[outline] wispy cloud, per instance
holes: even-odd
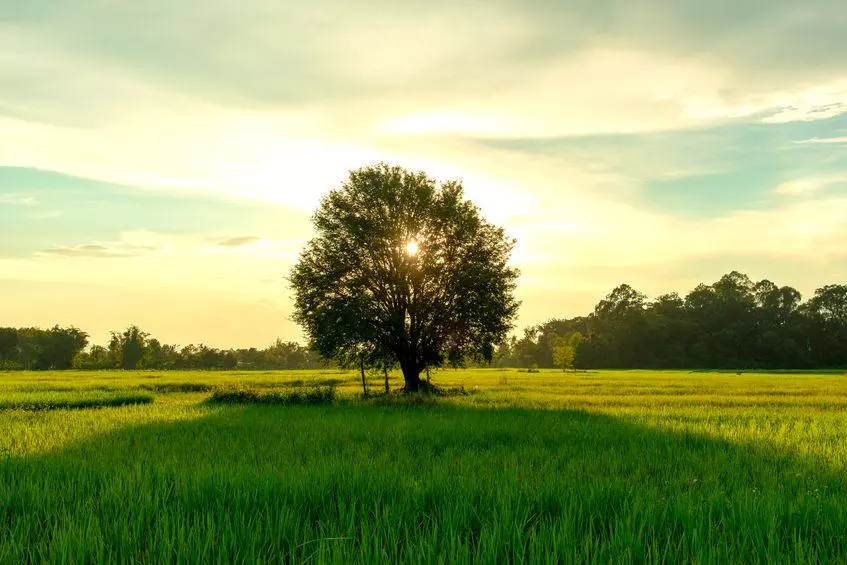
[[[170,247],[170,237],[166,235],[143,230],[123,232],[118,240],[110,241],[96,241],[71,245],[57,245],[40,251],[36,255],[43,257],[112,258],[118,258],[139,257],[165,251]]]
[[[794,143],[799,144],[834,144],[847,143],[847,136],[843,137],[839,137],[821,138],[817,137],[808,139],[795,141]]]
[[[239,247],[252,244],[261,241],[262,238],[255,236],[239,236],[237,237],[232,237],[221,240],[217,242],[218,245],[224,247]]]
[[[842,184],[847,183],[847,173],[823,176],[816,176],[798,179],[781,183],[772,189],[774,193],[782,195],[790,195],[794,196],[811,194],[833,185]]]
[[[701,90],[697,96],[685,101],[684,114],[703,121],[748,119],[758,121],[765,124],[785,124],[795,122],[806,122],[827,120],[847,113],[847,73],[834,79],[822,77],[818,82],[795,85],[787,84],[778,84],[765,88],[757,87],[738,90],[742,82],[736,82],[738,78],[721,83],[729,90],[718,88]]]
[[[800,106],[791,106],[780,108],[770,115],[762,119],[763,123],[778,124],[799,121],[808,121],[825,120],[839,116],[847,112],[847,103],[837,102],[818,105]],[[847,101],[847,94],[843,94],[843,98]]]
[[[39,202],[36,198],[19,193],[0,193],[0,204],[27,206],[33,206],[38,204]]]
[[[155,252],[160,250],[160,248],[151,246],[138,246],[122,243],[115,244],[82,244],[74,246],[55,246],[51,248],[43,250],[38,254],[48,256],[75,257],[97,257],[104,258],[135,257]]]

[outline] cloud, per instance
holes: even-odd
[[[16,87],[4,93],[6,115],[23,121],[102,128],[117,122],[126,142],[136,127],[169,124],[168,133],[209,122],[185,123],[204,109],[237,108],[247,116],[280,119],[287,138],[330,133],[337,138],[359,139],[374,132],[547,136],[654,131],[700,126],[701,122],[756,116],[772,122],[833,116],[845,99],[847,43],[843,38],[844,15],[837,0],[818,1],[814,10],[798,10],[796,4],[782,1],[740,9],[744,17],[723,13],[693,0],[668,6],[650,1],[634,9],[625,3],[576,3],[565,10],[549,2],[493,2],[486,10],[475,3],[410,2],[388,9],[381,3],[367,0],[354,6],[332,0],[287,5],[247,3],[236,10],[229,1],[211,0],[198,12],[189,0],[177,7],[163,0],[152,0],[143,6],[85,1],[56,1],[27,10],[29,16],[7,25],[0,63]],[[210,45],[205,39],[223,24],[228,28],[227,40]],[[784,44],[793,44],[795,53],[785,55]],[[745,49],[738,50],[739,35],[745,37]],[[320,39],[309,32],[320,26]],[[810,31],[820,40],[809,43]],[[175,110],[158,116],[163,107]]]
[[[834,144],[847,143],[847,137],[840,137],[822,138],[816,137],[808,139],[795,141],[794,143],[799,144]]]
[[[794,196],[812,194],[832,185],[847,183],[847,173],[824,176],[815,176],[784,182],[774,187],[773,193],[783,195],[790,195]]]
[[[702,90],[699,97],[690,99],[686,102],[684,114],[690,117],[706,121],[715,120],[754,119],[765,124],[784,124],[794,122],[805,122],[827,120],[847,113],[847,74],[834,79],[821,77],[819,82],[794,84],[778,84],[768,89],[764,88],[726,94],[727,89],[731,92],[733,88],[729,82],[725,83],[726,89]]]
[[[0,193],[0,204],[16,205],[23,206],[34,206],[40,203],[36,198],[20,193]]]
[[[144,231],[123,232],[119,240],[113,241],[84,243],[70,246],[53,245],[53,247],[40,251],[35,255],[45,257],[94,258],[123,258],[138,257],[163,251],[167,249],[167,236]]]
[[[48,256],[75,257],[97,257],[106,258],[129,257],[135,257],[159,251],[159,248],[148,246],[136,246],[124,244],[101,245],[99,244],[82,244],[74,246],[57,246],[41,251],[40,254]]]
[[[217,245],[224,247],[239,247],[252,244],[262,240],[262,238],[255,236],[240,236],[238,237],[234,237],[228,238],[218,241]]]
[[[10,85],[0,96],[0,127],[17,141],[0,150],[0,163],[56,170],[84,177],[165,190],[212,191],[236,197],[269,200],[307,210],[350,169],[372,161],[417,162],[463,170],[467,157],[432,148],[445,137],[523,138],[654,132],[692,128],[741,119],[778,122],[831,116],[847,99],[847,74],[840,63],[847,54],[847,41],[836,41],[843,15],[838,2],[825,0],[812,11],[799,10],[791,1],[744,8],[739,19],[693,1],[666,6],[647,1],[636,10],[621,2],[601,9],[588,2],[564,10],[546,2],[496,2],[488,10],[471,3],[410,2],[387,9],[379,2],[365,1],[354,6],[330,0],[307,4],[245,4],[237,9],[226,0],[210,0],[199,13],[191,5],[152,0],[142,5],[60,1],[16,8],[0,39],[0,65]],[[798,65],[781,47],[792,38],[805,38],[813,28],[820,39],[833,36],[828,49],[817,49],[818,42],[797,41],[806,64]],[[226,40],[209,45],[205,37],[224,22],[229,32]],[[738,51],[736,41],[743,30],[746,49]],[[320,40],[306,31],[321,26]]]
[[[847,112],[847,103],[835,102],[837,103],[827,103],[819,105],[797,106],[792,105],[779,109],[772,114],[762,119],[763,123],[777,124],[798,121],[809,121],[824,120],[836,117]],[[847,93],[842,97],[847,101]]]

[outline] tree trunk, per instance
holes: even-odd
[[[384,367],[385,390],[385,394],[389,394],[390,390],[389,389],[389,384],[388,369]]]
[[[401,367],[403,374],[405,383],[404,390],[406,392],[417,392],[421,390],[420,368],[413,363],[401,363]]]

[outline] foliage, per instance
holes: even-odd
[[[582,333],[574,331],[561,336],[556,336],[554,340],[553,353],[553,359],[557,366],[561,367],[563,371],[568,369],[572,369],[574,360],[576,356],[577,349],[582,341]]]
[[[218,349],[202,344],[196,346],[192,344],[182,347],[162,343],[136,326],[131,326],[120,332],[112,332],[108,348],[101,345],[92,345],[86,352],[87,334],[75,328],[61,328],[57,326],[48,330],[33,328],[0,328],[0,370],[60,370],[73,368],[81,370],[134,369],[178,370],[195,369],[231,370],[236,368],[261,370],[326,368],[332,366],[315,352],[294,342],[276,341],[265,349]]]
[[[697,368],[771,369],[847,367],[847,285],[828,285],[818,289],[810,300],[803,304],[798,290],[765,280],[754,283],[746,275],[733,271],[711,285],[700,284],[683,298],[674,293],[662,295],[652,301],[628,285],[620,285],[601,301],[589,316],[569,319],[555,319],[525,330],[523,338],[506,340],[499,345],[494,360],[495,367],[561,367],[570,352],[563,345],[563,337],[580,333],[584,338],[576,345],[573,366],[581,368]]]
[[[427,368],[457,362],[465,356],[490,359],[494,345],[506,335],[518,305],[512,297],[518,272],[507,265],[514,241],[507,239],[502,229],[485,222],[476,206],[466,199],[460,181],[445,182],[440,185],[425,175],[382,164],[352,171],[348,180],[325,197],[313,218],[317,236],[307,244],[290,276],[295,295],[295,318],[303,327],[315,349],[325,356],[342,360],[366,357],[376,362],[393,357],[403,370],[407,391],[420,388],[420,373]]]
[[[171,393],[180,392],[184,393],[197,392],[208,392],[214,390],[213,386],[207,383],[185,382],[169,382],[165,383],[144,383],[135,387],[140,390],[145,390],[158,393]]]
[[[103,407],[112,407],[141,404],[148,404],[153,402],[153,395],[127,392],[111,393],[85,391],[87,392],[61,393],[52,392],[20,393],[6,394],[0,397],[0,410],[14,410],[35,411],[69,409],[85,409]]]
[[[133,324],[122,333],[112,332],[109,347],[110,356],[116,362],[117,366],[123,369],[134,369],[138,368],[147,348],[147,339],[149,335],[141,330]]]
[[[262,393],[247,389],[223,390],[215,391],[208,402],[222,404],[251,404],[290,405],[303,404],[309,405],[320,404],[332,404],[336,398],[336,392],[334,387],[316,387],[289,390],[284,392],[268,392]]]
[[[85,348],[88,342],[88,334],[74,327],[61,328],[57,325],[52,328],[45,330],[34,328],[0,328],[0,368],[10,369],[59,370],[71,368],[76,355]]]

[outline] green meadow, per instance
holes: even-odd
[[[0,563],[47,562],[144,562],[485,563],[534,562],[661,563],[846,562],[847,550],[847,378],[843,372],[753,374],[652,371],[527,372],[487,369],[437,371],[432,380],[453,393],[443,397],[384,395],[382,375],[370,375],[371,396],[363,399],[359,374],[334,371],[228,372],[0,372]],[[315,386],[336,391],[311,403],[250,403],[257,398],[285,399]],[[217,402],[213,398],[233,389],[244,402]],[[402,387],[401,375],[393,374],[391,389]]]

